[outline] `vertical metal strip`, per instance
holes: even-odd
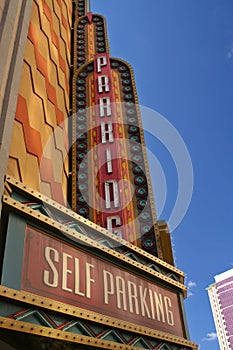
[[[90,0],[86,0],[86,6],[87,12],[90,12]]]

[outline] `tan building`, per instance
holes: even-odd
[[[208,293],[212,311],[216,329],[220,348],[222,350],[231,350],[233,343],[233,298],[232,294],[233,284],[233,268],[220,274],[215,276],[215,283],[208,287]]]

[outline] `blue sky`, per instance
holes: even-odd
[[[111,56],[127,60],[134,68],[140,104],[153,109],[166,118],[177,130],[183,138],[192,159],[194,175],[194,189],[191,203],[187,213],[183,220],[173,233],[174,247],[177,267],[183,270],[187,275],[187,283],[190,287],[190,295],[185,302],[186,311],[191,339],[201,345],[202,350],[219,350],[218,343],[213,334],[215,329],[205,288],[214,281],[214,276],[232,267],[233,261],[232,247],[233,207],[233,166],[232,161],[233,145],[233,0],[91,0],[91,12],[103,14],[107,20],[111,51]],[[160,142],[154,142],[147,133],[147,140],[153,153],[160,162],[167,181],[167,196],[165,206],[160,218],[168,220],[175,200],[178,186],[176,170],[166,149]],[[154,193],[159,206],[159,185],[153,172]]]

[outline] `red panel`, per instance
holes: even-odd
[[[87,16],[89,23],[92,23],[92,12],[87,12]]]
[[[27,227],[25,245],[22,285],[22,289],[39,295],[47,297],[95,312],[120,319],[121,320],[148,327],[182,337],[184,337],[182,317],[177,293],[171,291],[114,265],[55,239],[50,237],[31,227]]]
[[[120,171],[121,167],[121,156],[118,152],[117,143],[118,136],[117,131],[117,121],[116,114],[114,108],[114,104],[111,107],[112,111],[111,116],[107,117],[100,117],[98,108],[99,104],[100,98],[108,97],[112,103],[114,103],[113,85],[111,73],[111,70],[109,54],[99,54],[94,56],[94,63],[95,95],[95,103],[97,107],[97,113],[96,122],[98,126],[97,131],[98,152],[98,156],[99,164],[106,164],[106,159],[105,152],[107,148],[111,150],[112,156],[112,166],[113,170],[111,174],[108,174],[106,170],[106,166],[102,166],[99,170],[98,176],[100,185],[99,188],[100,197],[105,200],[104,182],[115,179],[118,183],[121,179],[122,180]],[[119,208],[112,208],[107,210],[107,212],[105,208],[102,208],[101,215],[101,226],[107,227],[106,221],[109,216],[119,216],[121,221],[121,229],[123,239],[129,240],[125,233],[124,224],[128,224],[124,220],[124,208],[122,211],[121,204]],[[113,129],[114,141],[115,142],[111,143],[107,142],[106,144],[102,144],[101,137],[101,128],[100,124],[103,122],[105,123],[112,122]],[[109,92],[99,93],[98,88],[98,77],[102,75],[108,76],[109,82]],[[100,73],[98,73],[97,68],[97,57],[106,57],[107,62],[106,66],[103,66]],[[121,190],[119,187],[119,194]],[[124,192],[122,188],[122,195]]]

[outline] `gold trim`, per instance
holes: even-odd
[[[44,202],[53,207],[59,211],[63,212],[63,213],[71,218],[81,222],[93,229],[96,229],[99,233],[107,238],[110,238],[121,245],[123,245],[129,249],[133,252],[136,252],[143,257],[150,259],[151,263],[155,263],[165,268],[166,268],[172,272],[177,273],[183,279],[185,275],[184,272],[171,265],[160,259],[150,254],[130,243],[122,239],[111,233],[105,229],[86,219],[76,213],[54,201],[45,196],[37,191],[32,189],[28,186],[21,183],[20,181],[16,180],[10,176],[7,176],[6,180],[9,185],[12,185],[20,189],[40,201]],[[10,198],[7,195],[6,198]],[[45,216],[46,220],[48,218]]]
[[[79,240],[81,244],[89,245],[96,249],[110,256],[114,259],[116,259],[129,265],[129,267],[131,266],[135,267],[141,271],[142,276],[146,277],[145,273],[148,273],[150,277],[155,277],[159,280],[168,283],[170,286],[178,288],[183,294],[186,294],[187,290],[186,286],[177,281],[173,280],[166,276],[161,274],[142,264],[143,263],[136,262],[120,253],[102,245],[96,241],[89,238],[50,218],[20,202],[17,201],[7,196],[3,196],[3,203],[37,220],[50,227],[51,231],[52,230],[56,229],[62,232],[67,236],[70,236],[71,240],[75,236],[75,240]],[[84,223],[87,220],[83,220]]]
[[[72,332],[62,331],[42,326],[35,325],[28,323],[20,321],[12,320],[2,317],[0,317],[0,328],[21,332],[28,334],[35,335],[67,342],[76,343],[84,345],[88,345],[91,349],[93,347],[99,349],[112,349],[116,348],[124,350],[140,350],[141,348],[126,345],[122,344],[117,346],[117,343],[111,341],[101,340],[97,338],[93,338],[83,335],[79,335],[71,333]]]
[[[105,40],[106,48],[106,53],[110,55],[110,48],[108,35],[107,26],[107,21],[105,17],[101,15],[98,15],[103,19],[104,27]]]
[[[103,15],[94,13],[93,12],[92,16],[97,16],[101,18],[102,18],[103,22],[104,30],[105,42],[106,48],[106,52],[100,54],[110,54],[110,49],[108,35],[107,27],[107,23],[106,19]],[[98,52],[94,53],[97,54],[97,53]],[[95,25],[95,22],[94,23]]]
[[[85,62],[82,66],[78,68],[77,65],[77,27],[80,21],[83,19],[87,18],[87,15],[83,15],[85,16],[79,17],[75,20],[73,28],[74,28],[74,52],[73,56],[74,68],[74,72],[78,69],[82,68],[87,64],[91,62],[93,60],[88,60],[88,47],[85,57]],[[103,28],[105,41],[106,50],[107,51],[102,54],[110,54],[109,41],[108,37],[107,24],[105,17],[99,14],[92,14],[92,16],[96,16],[100,17],[103,21],[103,25],[104,29]],[[95,32],[96,28],[96,24],[97,23],[93,22],[92,23],[94,27],[93,33],[94,45],[94,49],[95,49],[96,41]],[[86,35],[85,40],[86,38],[86,43],[88,43],[88,30],[86,27]],[[98,54],[97,53],[96,50],[94,50],[94,55]],[[88,23],[84,26],[88,26]]]
[[[118,103],[121,99],[121,84],[119,78],[119,74],[114,69],[110,68],[111,72],[111,76],[113,87],[113,92],[114,100],[116,104],[115,112],[116,114],[115,118],[116,122],[116,128],[118,135],[116,133],[116,139],[119,139],[116,145],[118,149],[118,154],[123,158],[128,159],[130,152],[127,143],[123,141],[126,140],[126,130],[124,122],[124,112],[121,103],[118,106]],[[125,203],[129,204],[123,210],[125,218],[126,215],[126,221],[128,225],[128,229],[126,229],[126,233],[127,241],[132,242],[136,246],[137,236],[136,232],[140,229],[139,225],[135,219],[135,216],[137,216],[137,209],[136,202],[137,201],[133,200],[134,195],[132,192],[132,188],[130,185],[128,188],[129,195],[128,193],[128,199],[126,196]],[[129,168],[129,162],[124,159],[125,166],[125,170],[127,173],[127,177],[133,184],[133,175]],[[119,145],[122,141],[122,148],[124,148],[124,155],[121,155]],[[129,210],[131,214],[131,220],[129,223],[127,215]],[[119,124],[122,129],[122,136],[119,137]],[[124,169],[120,169],[121,174],[120,178],[123,179],[124,177],[122,171]],[[130,210],[127,208],[129,206]]]
[[[93,58],[95,54],[95,37],[94,32],[95,26],[94,28],[94,23],[88,23],[87,30],[87,45],[88,49],[87,56],[87,60],[88,62],[93,59]]]
[[[91,63],[93,62],[93,60],[89,62],[82,65],[84,66],[80,67],[74,71],[72,79],[72,161],[72,175],[71,180],[72,184],[71,189],[71,206],[73,211],[76,212],[76,200],[77,196],[76,171],[76,80],[78,76],[79,73],[87,66]]]
[[[140,135],[141,139],[142,150],[145,169],[148,185],[148,194],[149,194],[151,210],[154,224],[155,231],[156,247],[157,245],[158,257],[163,260],[163,257],[160,239],[160,232],[159,230],[157,217],[155,205],[154,200],[154,196],[153,192],[151,179],[150,174],[147,154],[146,150],[146,146],[144,134],[143,129],[142,120],[139,103],[135,80],[134,71],[131,65],[126,61],[122,59],[111,57],[112,60],[115,60],[121,62],[127,66],[129,68],[132,80],[133,91],[135,100],[135,104],[137,113],[139,128]]]
[[[20,291],[5,287],[0,285],[0,296],[10,299],[23,302],[34,306],[43,308],[61,313],[75,317],[99,323],[107,326],[112,327],[153,338],[156,338],[161,340],[178,344],[191,347],[194,349],[197,349],[198,345],[186,339],[173,335],[163,332],[154,330],[149,328],[136,325],[129,322],[121,321],[118,319],[106,316],[93,312],[91,312],[81,308],[75,307],[65,303],[61,303],[48,298],[41,297],[37,295],[28,292]],[[16,322],[20,322],[20,324],[24,324],[24,322],[14,320],[0,317],[0,327],[2,327],[1,320],[3,319],[9,321],[8,325]],[[48,329],[47,327],[37,326],[32,327],[36,330],[37,328]],[[59,331],[61,336],[61,333],[74,335],[71,332]],[[58,330],[54,330],[57,336]],[[138,348],[132,347],[133,350]],[[63,339],[59,335],[59,339]],[[91,339],[88,336],[87,339]],[[114,345],[117,344],[113,342]],[[11,329],[11,328],[5,327]]]
[[[74,52],[73,57],[74,73],[77,69],[77,27],[79,23],[82,19],[87,18],[87,15],[83,15],[83,16],[77,18],[74,23],[73,27],[74,33]],[[85,35],[85,38],[87,42],[87,35]],[[85,59],[87,59],[87,54],[86,52]],[[83,65],[84,65],[87,63],[85,62]]]
[[[81,18],[79,17],[78,16],[78,12],[79,6],[77,0],[72,0],[73,3],[74,1],[76,6],[75,11],[75,17],[79,18]],[[81,17],[82,17],[86,16],[88,8],[87,4],[87,0],[84,0],[84,13],[86,13],[82,16]]]

